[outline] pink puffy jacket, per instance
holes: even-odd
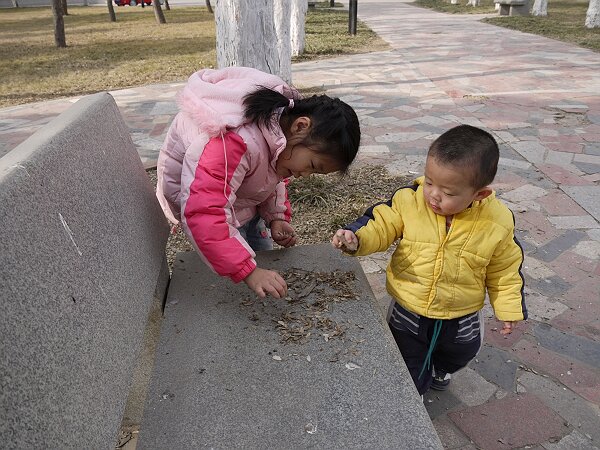
[[[240,282],[256,268],[253,251],[239,233],[238,228],[248,222],[258,213],[269,224],[274,218],[290,221],[291,211],[287,196],[286,183],[278,177],[275,166],[278,155],[285,149],[286,139],[278,124],[271,130],[248,123],[244,118],[243,96],[261,87],[269,87],[291,99],[298,94],[278,77],[250,68],[233,67],[220,70],[202,70],[192,75],[178,98],[180,109],[169,129],[159,156],[157,167],[157,196],[167,218],[174,223],[181,222],[183,229],[204,261],[219,275],[230,277],[235,282]]]

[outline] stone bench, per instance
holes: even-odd
[[[496,3],[499,5],[499,15],[504,16],[529,16],[529,0],[501,0]]]
[[[287,300],[258,299],[242,284],[235,285],[211,273],[195,253],[179,253],[170,278],[165,256],[168,227],[116,104],[109,94],[96,94],[83,99],[0,160],[1,245],[0,362],[1,395],[0,428],[4,448],[114,448],[120,429],[139,428],[138,449],[197,448],[443,448],[393,341],[358,262],[333,250],[328,244],[258,253],[259,264],[279,270],[287,278],[291,294]]]

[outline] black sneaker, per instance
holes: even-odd
[[[440,391],[445,391],[448,387],[450,383],[451,379],[451,374],[443,372],[435,372],[432,382],[431,387],[432,389]]]

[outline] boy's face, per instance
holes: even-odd
[[[472,187],[470,183],[469,169],[451,165],[439,163],[434,157],[428,156],[426,161],[425,172],[424,194],[425,200],[429,207],[437,214],[445,216],[451,216],[459,213],[466,209],[474,200],[481,200],[491,194],[491,190],[487,187],[477,190]]]

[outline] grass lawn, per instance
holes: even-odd
[[[529,16],[525,17],[513,16],[514,17],[502,16],[483,18],[484,22],[516,30],[539,35],[573,44],[600,52],[600,28],[588,29],[584,27],[589,0],[548,0],[548,15],[544,17]],[[453,5],[443,0],[416,0],[415,5],[432,9],[442,12],[463,14],[467,13],[474,14],[497,14],[492,0],[482,0],[479,7],[466,6],[466,0],[461,0],[459,5]],[[533,6],[533,0],[529,3]]]
[[[54,46],[53,21],[51,8],[17,8],[0,10],[0,107],[4,107],[62,97],[74,96],[147,84],[182,81],[199,68],[214,67],[216,63],[214,16],[204,7],[176,7],[164,12],[168,24],[160,25],[156,23],[152,8],[130,7],[115,7],[118,22],[110,23],[106,7],[83,7],[69,6],[69,16],[64,16],[67,48],[59,49]],[[385,49],[388,45],[360,22],[356,36],[348,35],[348,13],[338,8],[320,8],[309,10],[306,26],[306,52],[300,59],[304,60],[346,53],[358,53]]]

